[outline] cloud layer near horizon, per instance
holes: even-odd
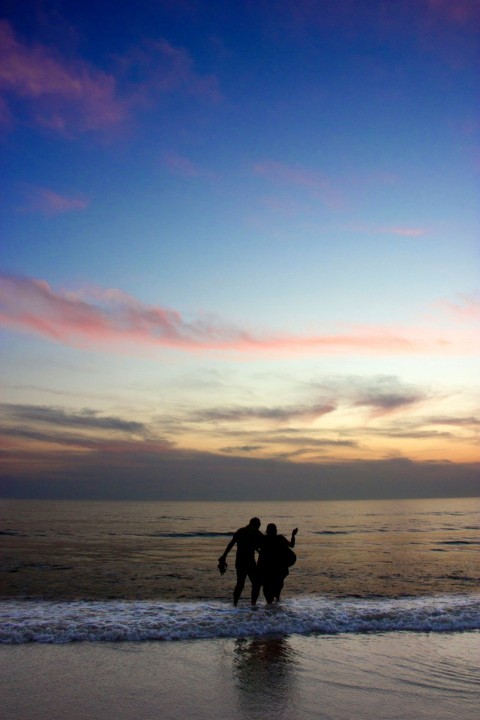
[[[210,317],[202,317],[187,321],[178,311],[158,306],[148,305],[116,289],[89,289],[80,292],[56,291],[45,281],[31,278],[0,275],[0,325],[16,331],[29,332],[54,341],[77,347],[135,351],[139,349],[168,348],[189,352],[208,351],[223,351],[258,354],[269,353],[366,354],[411,354],[426,353],[441,354],[471,352],[478,348],[478,339],[467,333],[460,336],[453,327],[447,332],[436,334],[414,327],[354,326],[344,332],[310,335],[272,334],[257,335],[251,330],[228,325]],[[472,300],[463,314],[465,318],[478,315],[478,304]]]
[[[4,471],[0,478],[0,497],[30,497],[140,499],[214,499],[263,500],[272,498],[288,500],[413,497],[475,495],[477,491],[479,465],[473,462],[455,463],[444,460],[421,462],[398,456],[374,460],[359,459],[358,430],[335,439],[306,425],[298,433],[288,425],[293,418],[310,422],[308,407],[245,408],[236,415],[232,408],[205,410],[203,423],[212,418],[229,423],[240,420],[239,428],[223,435],[234,441],[248,438],[252,443],[222,448],[220,453],[182,447],[159,433],[158,417],[139,422],[120,415],[106,415],[90,408],[78,410],[56,406],[3,404],[0,408],[3,417],[0,450]],[[429,435],[439,435],[440,426],[461,429],[465,424],[478,430],[478,418],[426,417],[415,420],[403,417],[389,428],[370,428],[370,437],[379,432],[395,437],[403,431],[404,438],[428,432],[419,428],[430,426]],[[372,381],[368,395],[371,406],[385,403],[385,385],[400,388],[395,378],[378,378]],[[243,424],[244,417],[258,418],[266,424],[262,431],[249,432]],[[271,455],[259,457],[257,451],[263,446],[273,448]],[[283,454],[277,452],[278,443],[288,450]],[[353,402],[363,394],[358,386]],[[318,459],[326,451],[330,453],[319,464]],[[354,453],[349,457],[341,457],[347,449]],[[442,437],[444,444],[450,437],[444,431]],[[193,414],[191,421],[200,422],[201,418]],[[411,390],[402,388],[406,399]]]

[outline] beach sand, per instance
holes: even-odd
[[[480,672],[477,661],[480,644],[480,632],[439,634],[393,633],[378,635],[300,636],[166,642],[74,643],[64,645],[28,644],[0,647],[0,691],[3,720],[128,720],[186,720],[283,720],[325,719],[334,720],[478,720],[480,699]]]

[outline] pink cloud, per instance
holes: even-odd
[[[314,196],[319,197],[330,207],[336,208],[343,204],[343,199],[339,190],[334,185],[329,177],[320,171],[312,170],[297,164],[287,164],[270,160],[255,163],[253,167],[253,172],[271,182],[284,185],[305,189]]]
[[[445,301],[438,304],[442,307],[445,308],[457,318],[465,321],[479,323],[480,321],[480,298],[468,295],[461,295],[459,302],[455,303]]]
[[[434,14],[438,15],[448,23],[452,22],[456,24],[464,26],[472,22],[480,20],[480,10],[478,0],[425,0],[427,8]]]
[[[13,119],[13,108],[36,124],[68,136],[88,131],[105,131],[122,125],[130,118],[132,111],[154,105],[162,94],[177,91],[213,101],[219,100],[220,94],[215,76],[196,73],[192,59],[186,50],[174,47],[165,41],[146,42],[143,47],[117,59],[116,74],[104,71],[81,59],[65,59],[50,48],[39,44],[30,45],[17,38],[8,21],[0,21],[0,121],[4,126]]]
[[[299,165],[294,165],[286,164],[270,160],[254,164],[254,172],[268,179],[310,188],[316,190],[326,190],[330,185],[328,178],[320,172],[307,169]]]
[[[164,163],[171,172],[173,174],[189,178],[197,177],[201,174],[199,168],[187,157],[179,155],[174,152],[169,152],[164,155]]]
[[[48,216],[51,215],[56,215],[73,211],[84,210],[89,204],[89,199],[83,196],[68,197],[57,193],[47,188],[31,188],[27,194],[27,204],[19,209],[21,212],[32,213],[38,212]]]
[[[429,235],[429,230],[423,227],[417,226],[395,225],[389,226],[354,225],[356,226],[347,226],[347,229],[362,233],[377,234],[385,234],[403,237],[423,237]]]
[[[139,68],[143,68],[145,76],[143,83],[150,93],[156,89],[162,92],[182,89],[188,93],[214,102],[219,100],[221,95],[216,77],[212,75],[202,75],[195,72],[194,63],[189,53],[184,48],[174,47],[165,40],[144,42],[144,52],[136,53],[133,64],[136,68],[137,74]]]
[[[11,126],[12,119],[8,105],[5,99],[0,96],[0,128],[7,128]]]
[[[99,289],[94,292],[76,293],[53,290],[45,281],[0,275],[0,325],[13,330],[28,332],[72,346],[88,348],[95,347],[114,352],[123,350],[136,353],[155,348],[170,348],[187,352],[218,351],[249,353],[255,355],[269,353],[310,354],[398,354],[470,352],[478,348],[478,344],[469,338],[430,334],[422,329],[408,328],[387,328],[380,326],[355,326],[346,333],[303,335],[280,334],[256,335],[249,330],[229,325],[204,317],[188,320],[175,310],[145,304],[120,291]]]
[[[379,228],[379,232],[405,237],[420,237],[424,236],[428,234],[425,228],[418,227],[396,226],[388,226]]]
[[[197,178],[201,178],[204,180],[214,181],[218,179],[218,175],[215,173],[196,164],[189,158],[170,150],[163,155],[163,162],[171,174],[180,177],[190,179]]]
[[[478,19],[480,13],[478,0],[404,0],[400,3],[370,3],[360,4],[355,0],[344,0],[340,3],[330,2],[320,4],[310,0],[284,0],[276,11],[287,20],[291,31],[300,28],[310,29],[318,26],[329,27],[342,27],[354,34],[359,33],[367,23],[375,29],[383,32],[393,29],[413,26],[431,17],[445,23],[453,23],[464,27]]]
[[[290,196],[285,197],[283,196],[279,197],[274,195],[271,195],[260,198],[260,203],[270,211],[289,217],[293,217],[297,215],[307,216],[312,213],[312,208],[310,203],[295,199]]]
[[[74,130],[79,131],[104,129],[120,123],[125,119],[127,112],[126,103],[118,98],[115,77],[97,69],[80,60],[68,62],[57,56],[49,49],[40,45],[28,46],[16,38],[9,23],[3,20],[0,24],[0,89],[6,96],[22,101],[30,117],[37,123],[58,131]]]

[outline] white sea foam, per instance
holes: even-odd
[[[12,600],[0,602],[0,643],[15,644],[30,642],[49,643],[67,643],[77,641],[122,641],[171,640],[300,634],[383,633],[400,631],[423,632],[456,632],[480,630],[480,595],[464,595],[387,599],[363,599],[315,597],[288,599],[277,606],[235,607],[219,602],[86,601],[65,602]]]

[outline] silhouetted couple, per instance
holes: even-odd
[[[279,601],[285,578],[289,573],[289,568],[295,561],[296,557],[292,550],[295,545],[295,539],[298,529],[293,530],[290,540],[278,534],[276,525],[272,523],[268,524],[265,536],[259,529],[261,524],[259,519],[255,517],[250,520],[248,525],[237,530],[219,560],[219,569],[221,573],[225,572],[227,554],[237,544],[236,563],[237,582],[233,594],[234,605],[237,605],[245,584],[247,576],[251,583],[251,603],[255,606],[262,587],[266,601],[269,605],[275,600]],[[259,552],[258,563],[255,558],[255,552]]]

